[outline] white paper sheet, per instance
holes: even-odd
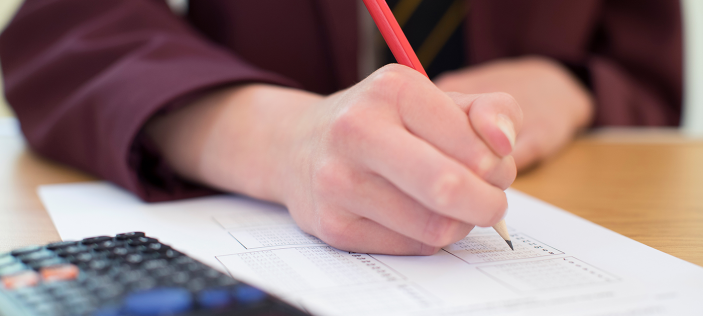
[[[105,182],[90,183],[43,186],[38,190],[62,238],[67,240],[132,231],[143,231],[216,268],[275,293],[315,314],[332,315],[588,315],[596,316],[671,315],[703,315],[703,268],[668,255],[565,212],[514,190],[508,190],[510,210],[506,217],[516,250],[511,252],[493,229],[476,228],[463,240],[445,248],[436,255],[423,257],[407,257],[350,253],[327,246],[320,240],[301,231],[283,207],[236,196],[218,196],[166,203],[146,204],[127,192]]]

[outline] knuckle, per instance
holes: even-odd
[[[439,247],[443,247],[462,239],[469,233],[473,226],[439,214],[433,214],[426,226],[422,242],[428,246]]]
[[[383,99],[392,99],[396,97],[398,93],[406,83],[415,82],[413,79],[419,74],[408,67],[396,64],[389,64],[379,69],[370,76],[368,81],[369,85],[369,91],[373,96],[382,98]]]
[[[460,176],[451,172],[447,172],[442,174],[433,182],[431,190],[431,200],[434,205],[440,209],[444,209],[454,205],[459,198],[461,194],[463,186],[463,182]]]
[[[406,76],[409,69],[408,67],[397,64],[389,64],[382,67],[375,72],[371,77],[374,82],[389,84],[391,84],[398,81],[398,78]]]
[[[433,213],[430,217],[427,222],[423,233],[423,237],[421,241],[425,244],[430,246],[441,247],[447,245],[443,243],[447,240],[447,231],[451,224],[451,220],[448,218],[439,214]]]
[[[345,144],[349,142],[350,137],[354,137],[364,133],[366,120],[363,111],[357,107],[351,106],[346,108],[337,115],[332,122],[330,128],[330,134],[333,142],[339,144]]]
[[[318,197],[333,198],[337,196],[337,192],[343,192],[347,189],[349,181],[348,174],[345,170],[345,168],[338,163],[331,161],[327,161],[317,167],[313,175],[313,181],[314,191]]]
[[[320,212],[319,216],[318,237],[328,244],[334,247],[341,248],[345,248],[345,241],[349,239],[346,232],[348,225],[336,215],[336,211],[332,209],[327,209],[326,211]]]
[[[486,153],[477,157],[475,168],[475,172],[480,178],[485,179],[495,172],[498,165],[497,159],[499,159],[492,154]]]

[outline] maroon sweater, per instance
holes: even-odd
[[[357,0],[191,0],[189,15],[183,18],[174,15],[162,0],[27,0],[0,38],[0,54],[7,98],[21,121],[23,131],[31,147],[42,155],[82,169],[121,185],[149,202],[208,194],[209,190],[179,179],[162,159],[141,131],[144,124],[153,115],[173,108],[189,97],[220,86],[248,82],[263,82],[297,87],[325,95],[357,83]],[[467,35],[468,59],[473,65],[495,59],[528,55],[542,55],[561,61],[590,87],[597,100],[596,125],[675,125],[679,123],[682,89],[682,56],[679,0],[472,0]]]

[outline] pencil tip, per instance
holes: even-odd
[[[506,243],[510,246],[511,250],[515,251],[514,250],[511,240],[510,242],[510,240],[506,240]]]

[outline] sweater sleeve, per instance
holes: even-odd
[[[96,1],[92,0],[26,0],[10,24],[0,37],[0,58],[5,79],[6,97],[18,116],[25,136],[32,149],[44,156],[86,171],[115,183],[133,192],[146,201],[160,201],[205,195],[213,191],[177,178],[141,131],[144,124],[155,114],[176,106],[189,97],[220,86],[248,82],[260,82],[292,86],[297,84],[281,76],[255,68],[232,53],[206,40],[180,18],[172,13],[164,2],[155,0]]]
[[[636,125],[645,126],[678,125],[680,119],[683,81],[682,76],[682,27],[679,0],[603,0],[581,1],[545,0],[515,1],[507,0],[472,0],[469,25],[471,58],[473,63],[481,63],[496,59],[533,55],[545,56],[563,63],[592,91],[595,99],[595,126]]]
[[[602,9],[594,40],[591,45],[592,53],[586,64],[590,73],[591,84],[597,103],[597,109],[594,124],[598,126],[611,125],[677,126],[680,122],[683,87],[683,62],[682,25],[679,1],[671,0],[621,0],[603,2]]]

